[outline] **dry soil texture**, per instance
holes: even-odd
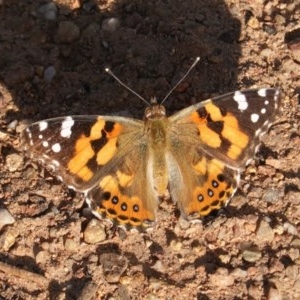
[[[223,299],[300,299],[300,205],[299,152],[300,146],[299,125],[300,51],[300,1],[274,1],[188,0],[144,1],[138,0],[102,1],[57,0],[53,2],[0,0],[0,206],[2,213],[9,211],[15,221],[2,227],[0,233],[0,299]],[[163,203],[155,227],[148,233],[128,232],[93,218],[81,195],[69,190],[50,173],[33,162],[24,155],[19,139],[21,130],[30,122],[52,117],[79,114],[112,114],[142,118],[145,105],[102,70],[108,65],[125,82],[146,98],[156,95],[160,100],[187,70],[196,56],[201,56],[201,61],[183,83],[172,94],[165,105],[170,114],[191,104],[216,95],[239,89],[275,86],[282,90],[283,99],[281,113],[274,125],[264,137],[262,146],[255,159],[244,171],[238,192],[226,208],[198,224],[188,224],[179,218],[179,213],[171,203]],[[9,223],[9,219],[1,214],[2,222]]]

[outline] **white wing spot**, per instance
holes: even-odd
[[[233,98],[238,104],[238,109],[242,111],[246,110],[248,107],[248,103],[245,95],[239,91],[236,91],[234,94]]]
[[[52,151],[56,153],[59,153],[61,150],[61,145],[59,143],[55,143],[57,144],[52,145]]]
[[[66,117],[66,119],[62,122],[61,131],[60,133],[61,137],[68,138],[70,137],[72,132],[71,129],[75,122],[74,121],[72,117]]]
[[[43,135],[40,134],[38,137],[40,138],[38,139],[43,139]]]
[[[269,101],[267,100],[263,103],[266,105],[270,104],[269,103]]]
[[[261,109],[261,114],[265,114],[266,113],[266,109],[264,108]]]
[[[256,123],[258,121],[259,117],[259,115],[257,114],[253,114],[252,113],[251,118],[252,123]]]
[[[50,145],[49,144],[47,141],[43,141],[42,145],[44,145],[42,146],[46,148]]]
[[[39,122],[39,130],[42,131],[46,130],[48,127],[48,122],[44,121],[40,121],[42,122]]]
[[[266,97],[266,95],[267,89],[265,88],[261,88],[263,89],[259,89],[257,93],[258,93],[258,95],[262,97]]]

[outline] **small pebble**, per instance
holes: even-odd
[[[48,250],[50,246],[48,242],[44,242],[41,244],[41,248],[44,250]]]
[[[103,253],[99,258],[100,263],[102,266],[105,278],[107,282],[111,283],[115,283],[119,282],[120,278],[127,268],[128,264],[126,258],[118,254],[114,253]]]
[[[291,245],[292,246],[298,248],[300,248],[300,239],[298,238],[296,238],[292,240]]]
[[[278,189],[272,188],[268,188],[264,193],[262,197],[262,201],[263,200],[267,202],[271,202],[269,203],[275,202],[279,200],[279,193]]]
[[[261,221],[256,231],[256,236],[259,241],[268,242],[269,242],[273,241],[274,237],[274,232],[270,226],[266,221]]]
[[[260,28],[260,24],[258,20],[258,19],[253,16],[249,19],[249,20],[247,24],[253,29],[255,29],[255,30]]]
[[[49,254],[48,251],[41,250],[43,251],[39,251],[36,256],[35,260],[37,264],[45,264],[45,261],[46,263],[48,256],[49,258]]]
[[[215,273],[210,275],[209,279],[212,285],[219,287],[225,287],[232,286],[234,283],[234,277],[230,274],[229,273],[227,269],[223,268],[218,268]]]
[[[99,24],[95,23],[92,23],[88,25],[83,31],[81,35],[81,38],[88,38],[86,39],[92,38],[98,35],[101,29]]]
[[[12,229],[3,233],[0,237],[0,247],[1,251],[7,252],[5,251],[7,251],[15,244],[16,240],[16,239],[19,235],[19,233],[16,229],[12,228]]]
[[[92,263],[97,263],[98,261],[98,256],[96,254],[92,254],[91,256],[90,254],[88,261]]]
[[[176,241],[177,240],[173,240],[170,242],[170,246],[172,250],[177,252],[181,251],[183,245],[182,242]]]
[[[153,266],[153,269],[161,273],[165,273],[166,269],[165,267],[159,259],[158,262],[157,260]]]
[[[116,18],[110,18],[103,20],[102,25],[102,29],[103,31],[111,33],[117,30],[120,26],[120,21]]]
[[[51,227],[49,230],[49,237],[52,238],[56,238],[58,235],[57,229],[55,227]]]
[[[273,52],[270,48],[267,48],[263,49],[260,53],[260,55],[264,57],[271,58],[274,53]]]
[[[15,221],[14,217],[11,215],[7,209],[0,209],[0,230],[6,225],[13,224]]]
[[[80,296],[76,299],[81,300],[91,300],[95,299],[95,295],[97,294],[98,287],[99,286],[92,282],[88,282],[81,292]],[[109,298],[112,299],[112,297]]]
[[[294,280],[298,279],[299,275],[299,266],[294,264],[287,266],[285,270],[285,274],[290,280]]]
[[[49,2],[47,3],[42,5],[38,8],[38,12],[42,14],[44,14],[48,12],[49,11],[53,11],[57,12],[57,8],[54,2]]]
[[[79,39],[80,34],[80,30],[78,26],[74,23],[70,21],[61,21],[59,25],[56,37],[56,41],[59,43],[63,43],[68,44],[73,42]]]
[[[6,162],[8,169],[10,172],[14,172],[21,168],[23,164],[23,157],[16,153],[12,153],[12,154],[7,155],[6,160]]]
[[[178,223],[181,229],[185,230],[189,228],[191,223],[191,222],[184,218],[185,217],[180,216],[178,220]]]
[[[52,10],[48,11],[44,14],[46,20],[52,21],[56,20],[57,16],[57,12]]]
[[[147,300],[158,300],[161,298],[159,298],[155,295],[151,293],[150,293],[146,295],[145,298]]]
[[[44,73],[44,77],[43,75],[45,81],[49,83],[52,81],[56,74],[56,70],[53,66],[49,66],[49,67],[45,69]]]
[[[14,120],[8,124],[7,128],[11,130],[15,131],[18,124],[18,121],[16,120]]]
[[[231,275],[237,278],[246,278],[248,274],[247,270],[244,270],[240,268],[235,268],[231,273]]]
[[[280,293],[277,289],[271,287],[268,293],[267,298],[269,300],[281,300],[283,299]]]
[[[88,224],[86,228],[85,229],[83,236],[84,237],[84,241],[89,244],[94,244],[105,240],[106,239],[106,235],[104,226],[100,223],[100,221],[96,219],[92,219]]]
[[[158,280],[160,279],[154,277],[150,277],[149,282],[149,288],[152,290],[158,290],[162,288],[165,284],[162,280]]]
[[[259,260],[262,256],[262,254],[260,250],[258,248],[254,247],[248,247],[250,248],[246,249],[242,252],[242,256],[245,261],[250,262],[255,262]]]
[[[74,239],[67,238],[65,241],[64,245],[66,250],[70,252],[76,252],[78,248],[78,245]]]
[[[283,225],[284,230],[290,234],[295,235],[295,236],[298,235],[298,232],[296,227],[290,223],[289,222],[285,222]]]

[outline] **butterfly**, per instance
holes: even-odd
[[[183,217],[189,220],[200,218],[228,203],[237,189],[241,172],[253,157],[257,148],[261,136],[268,130],[275,118],[280,106],[280,90],[271,88],[261,88],[233,92],[195,104],[167,117],[165,107],[154,100],[145,110],[144,120],[140,120],[118,116],[105,116],[89,115],[58,117],[37,122],[28,126],[22,133],[22,139],[29,154],[46,166],[52,169],[54,174],[69,187],[83,193],[90,208],[95,216],[109,219],[119,225],[129,228],[145,228],[154,225],[157,212],[161,200],[169,194],[178,207]]]

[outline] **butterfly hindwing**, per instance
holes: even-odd
[[[226,205],[234,194],[237,188],[239,180],[239,171],[229,168],[223,163],[204,154],[199,156],[199,160],[197,163],[189,165],[183,161],[178,165],[181,176],[170,180],[170,192],[173,200],[177,202],[179,208],[183,216],[188,219],[193,219],[208,215],[211,211],[219,209],[222,206]],[[190,148],[189,151],[193,151]]]

